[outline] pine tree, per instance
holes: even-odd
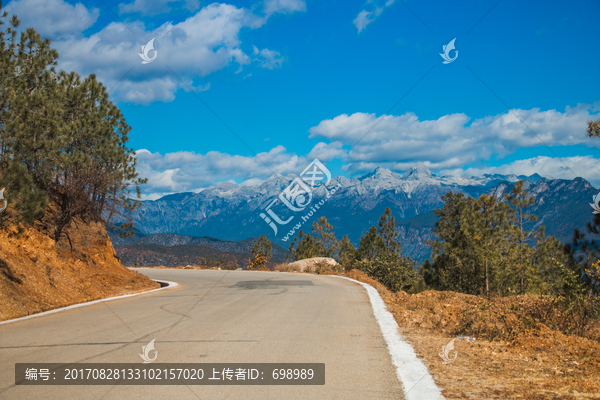
[[[66,228],[76,217],[87,221],[104,221],[110,223],[111,219],[119,215],[131,221],[130,215],[141,203],[131,199],[131,187],[140,196],[139,185],[146,181],[138,178],[134,150],[127,147],[129,128],[118,108],[108,100],[107,90],[93,74],[82,80],[75,72],[57,72],[55,68],[58,54],[51,46],[50,39],[44,39],[31,27],[22,32],[17,43],[14,29],[18,24],[18,19],[13,16],[8,29],[0,33],[0,139],[0,183],[6,190],[9,208],[2,216],[2,223],[30,222],[38,219],[57,242]]]
[[[338,261],[346,271],[348,271],[353,268],[353,265],[356,260],[357,256],[357,252],[354,246],[350,241],[347,235],[344,235],[341,241],[339,246]]]
[[[383,244],[381,238],[378,234],[377,227],[371,225],[371,228],[366,232],[364,236],[360,238],[359,246],[357,252],[357,259],[364,260],[373,261],[378,254],[378,250],[382,249],[384,245]]]
[[[392,211],[388,206],[385,210],[378,223],[378,234],[381,239],[379,242],[380,246],[379,252],[388,252],[392,254],[399,254],[401,251],[401,245],[398,241],[399,234],[396,229],[395,222],[395,217],[391,215]]]
[[[530,245],[538,240],[543,239],[544,233],[544,227],[540,227],[537,231],[528,231],[525,226],[526,225],[537,221],[537,216],[525,210],[536,203],[534,197],[529,195],[525,188],[525,181],[519,181],[513,187],[510,194],[505,194],[505,198],[512,206],[514,210],[512,214],[512,231],[509,238],[511,244],[510,253],[508,257],[510,260],[503,276],[503,285],[506,291],[517,294],[521,294],[527,292],[529,288],[536,286],[536,278],[539,273],[535,270],[537,266],[534,260],[536,256],[535,251]]]
[[[253,257],[250,260],[250,264],[248,269],[261,270],[266,268],[267,261],[271,258],[272,254],[272,245],[268,238],[264,235],[261,235],[257,241],[255,242],[251,251]]]
[[[321,253],[321,247],[317,243],[315,239],[308,233],[304,233],[301,229],[298,233],[298,237],[294,237],[294,239],[290,242],[289,251],[288,250],[289,256],[287,254],[285,258],[290,258],[295,261],[306,259],[310,258],[319,257]]]
[[[327,257],[332,258],[337,255],[339,248],[339,243],[335,236],[335,232],[333,232],[333,226],[327,221],[326,217],[322,216],[317,221],[313,222],[312,232],[314,240],[314,244],[317,249],[318,257]]]
[[[386,208],[378,223],[379,229],[373,225],[360,240],[359,248],[357,252],[357,259],[356,266],[370,276],[378,280],[392,291],[407,290],[412,287],[416,281],[417,277],[415,270],[415,263],[408,257],[403,257],[401,243],[397,241],[399,234],[396,229],[395,224],[395,219],[391,214],[391,208]]]
[[[600,119],[596,119],[598,120],[591,120],[587,122],[588,124],[587,132],[589,136],[589,137],[600,138]]]
[[[442,209],[434,210],[439,219],[435,224],[434,231],[440,240],[427,242],[432,246],[434,262],[421,270],[426,281],[437,285],[438,289],[455,291],[472,294],[485,294],[489,296],[491,292],[497,290],[497,273],[505,267],[508,248],[507,236],[510,229],[510,219],[511,212],[507,204],[499,201],[494,196],[482,195],[479,199],[465,198],[463,194],[449,192],[441,198],[445,203]]]
[[[8,206],[0,217],[0,223],[4,225],[13,221],[32,222],[42,217],[47,203],[46,193],[38,184],[37,179],[23,162],[23,158],[20,139],[29,139],[18,136],[18,128],[30,129],[32,126],[47,125],[44,121],[51,120],[54,113],[52,104],[47,105],[43,102],[52,92],[52,73],[58,54],[49,47],[49,40],[42,40],[31,28],[22,33],[20,42],[16,40],[17,31],[20,21],[13,15],[4,31],[0,31],[0,186],[5,190],[3,194]],[[15,117],[18,113],[31,116],[27,125],[19,124]],[[4,11],[0,19],[0,26],[4,24],[8,14]],[[0,11],[3,6],[0,1]],[[42,161],[38,156],[37,161]]]
[[[333,231],[333,226],[327,221],[326,217],[320,217],[317,221],[313,222],[312,234],[303,232],[302,230],[298,232],[298,236],[293,239],[290,243],[289,249],[287,257],[296,261],[304,259],[319,257],[328,257],[333,258],[337,256],[339,249],[339,244]]]
[[[573,233],[572,243],[567,246],[567,252],[577,275],[587,288],[589,299],[600,297],[600,214],[594,214],[592,221],[587,223],[585,233],[579,229],[575,229]]]
[[[265,235],[261,235],[254,244],[251,252],[253,256],[262,255],[268,259],[272,257],[272,245],[269,239]]]
[[[464,293],[479,294],[479,288],[483,287],[484,277],[479,262],[471,257],[472,240],[469,236],[469,232],[465,229],[464,216],[471,210],[476,209],[475,200],[471,198],[467,198],[461,193],[449,192],[440,198],[445,204],[441,209],[437,209],[433,212],[438,218],[432,230],[440,239],[426,242],[432,247],[432,254],[433,262],[429,274],[434,276],[438,285],[435,289],[446,290],[451,290]]]
[[[496,276],[498,271],[505,266],[505,256],[508,244],[506,239],[509,226],[508,220],[510,215],[509,207],[505,203],[497,201],[497,198],[483,194],[474,204],[476,208],[467,208],[462,224],[464,225],[464,232],[472,242],[471,253],[471,257],[482,266],[482,271],[485,281],[485,293],[488,298],[490,297],[490,290],[496,290]]]

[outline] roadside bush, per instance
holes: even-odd
[[[291,263],[281,263],[274,266],[274,271],[285,272],[298,272],[298,268],[294,268]]]
[[[306,268],[305,272],[311,272],[319,274],[326,273],[344,273],[344,267],[339,264],[334,265],[323,261],[317,261],[315,264]]]
[[[390,290],[396,292],[410,289],[417,281],[417,275],[414,268],[414,263],[408,258],[386,255],[370,260],[366,259],[356,262],[354,266],[357,269],[362,271],[374,279],[380,282]]]

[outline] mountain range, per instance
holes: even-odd
[[[443,206],[441,196],[449,191],[477,197],[484,193],[492,194],[499,198],[510,191],[513,185],[520,180],[525,180],[527,191],[534,196],[536,203],[529,209],[539,217],[536,225],[546,225],[547,233],[565,242],[569,241],[574,227],[582,228],[593,216],[589,203],[598,190],[581,177],[570,180],[545,178],[538,175],[526,176],[488,174],[478,177],[436,176],[422,164],[418,164],[409,171],[401,175],[381,167],[359,178],[335,177],[325,184],[313,188],[311,205],[301,211],[295,212],[284,206],[278,195],[299,176],[292,174],[285,176],[277,174],[256,185],[238,185],[226,182],[196,193],[180,193],[165,196],[157,200],[143,202],[140,212],[133,216],[136,228],[146,236],[167,233],[194,238],[185,240],[193,241],[202,235],[227,241],[241,241],[265,234],[277,245],[288,247],[289,242],[298,230],[310,231],[312,223],[322,216],[327,217],[339,239],[346,233],[354,244],[358,244],[360,238],[370,226],[375,224],[388,206],[396,218],[405,254],[419,260],[429,257],[430,249],[424,242],[435,238],[431,230],[436,218],[432,211]],[[277,235],[264,217],[273,222],[265,210],[275,201],[272,209],[279,219],[286,222],[292,216],[291,221],[284,225],[276,223]]]

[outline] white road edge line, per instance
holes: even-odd
[[[375,317],[379,325],[384,338],[387,344],[393,363],[396,367],[396,374],[403,387],[405,395],[407,400],[433,400],[444,399],[440,389],[436,384],[430,374],[427,368],[420,359],[418,359],[411,345],[403,341],[398,331],[399,328],[392,314],[388,311],[386,306],[376,289],[369,285],[353,279],[336,275],[328,275],[349,280],[362,285],[368,293]]]
[[[44,312],[31,315],[10,320],[0,322],[0,325],[6,324],[10,323],[29,319],[46,315],[63,311],[76,308],[82,307],[103,302],[126,298],[150,293],[166,289],[174,288],[174,287],[178,286],[178,283],[169,281],[162,280],[155,280],[153,281],[166,283],[169,285],[160,288],[142,292],[131,294],[118,296],[102,299],[81,303],[76,304],[64,307],[51,310]]]

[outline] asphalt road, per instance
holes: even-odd
[[[152,278],[178,282],[180,287],[78,308],[0,326],[0,399],[279,399],[405,399],[379,326],[376,321],[365,289],[356,283],[335,277],[267,272],[140,269],[142,273]],[[142,346],[154,338],[158,363],[326,363],[326,384],[319,386],[32,386],[15,385],[15,363],[37,362],[70,363],[141,363]]]

